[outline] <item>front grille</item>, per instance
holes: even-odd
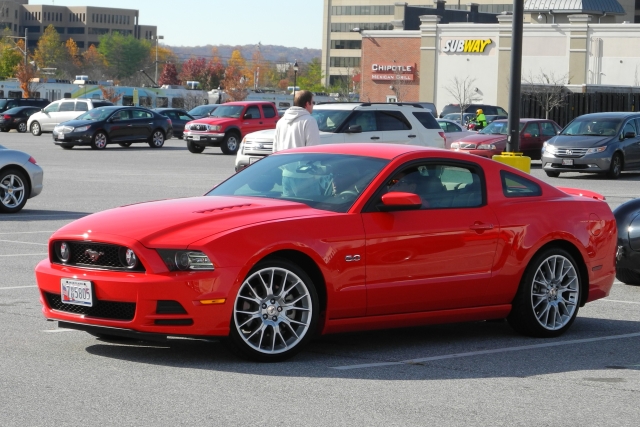
[[[190,125],[190,130],[199,131],[206,131],[208,130],[208,126],[205,124],[194,124]]]
[[[558,157],[577,158],[582,157],[587,154],[588,148],[556,148],[555,156]]]
[[[63,303],[59,294],[44,292],[49,307],[53,310],[61,311],[69,313],[80,314],[90,317],[106,319],[131,321],[134,317],[136,307],[136,303],[117,302],[97,300],[92,307],[67,304]]]
[[[158,300],[157,303],[156,314],[188,314],[184,308],[179,302],[171,300]]]
[[[145,272],[144,266],[138,260],[138,265],[134,268],[128,268],[125,263],[124,255],[127,249],[123,246],[99,243],[72,241],[65,241],[69,246],[71,253],[69,261],[65,263],[61,262],[57,257],[56,251],[54,251],[54,257],[53,262],[65,265],[112,270],[124,271]],[[90,251],[96,252],[100,255],[94,262],[89,255]]]

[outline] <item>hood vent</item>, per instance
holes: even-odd
[[[247,207],[251,206],[253,204],[242,204],[240,205],[235,205],[217,208],[210,209],[206,210],[196,211],[193,213],[203,213],[201,214],[208,213],[212,213],[220,211],[225,211],[230,210]]]

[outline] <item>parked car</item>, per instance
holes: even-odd
[[[123,147],[128,147],[133,143],[146,143],[152,148],[161,148],[164,144],[165,140],[171,138],[172,132],[172,124],[169,118],[158,113],[142,107],[118,106],[106,106],[92,109],[75,119],[60,124],[53,129],[53,142],[65,149],[70,149],[76,146],[89,146],[93,149],[104,149],[109,144],[116,143]]]
[[[85,112],[98,107],[114,105],[112,102],[105,100],[83,99],[71,99],[65,98],[51,103],[45,107],[42,111],[34,114],[30,116],[27,123],[27,127],[34,136],[39,136],[44,132],[52,132],[55,127],[60,123],[74,119]]]
[[[40,194],[43,188],[43,171],[34,158],[28,154],[24,152],[16,150],[12,150],[0,145],[0,213],[17,213],[24,207],[28,199],[32,198]]]
[[[65,225],[50,237],[48,256],[37,265],[35,273],[44,316],[61,327],[83,330],[101,336],[125,336],[151,340],[174,336],[200,338],[227,337],[240,354],[252,359],[273,362],[291,357],[318,334],[452,322],[503,319],[523,335],[548,338],[560,336],[570,328],[583,304],[608,296],[615,279],[616,222],[606,201],[571,195],[508,165],[463,153],[402,144],[319,144],[275,153],[223,181],[204,196],[134,204],[89,215]],[[310,183],[294,187],[287,185],[291,172]]]
[[[187,122],[191,121],[196,119],[192,116],[183,109],[171,108],[156,108],[152,110],[160,114],[164,115],[171,119],[173,130],[173,135],[180,139],[184,138],[183,137],[184,127]]]
[[[23,106],[34,107],[41,109],[45,107],[50,103],[47,99],[41,98],[0,98],[0,113],[4,112],[10,109]]]
[[[222,104],[209,104],[205,105],[201,105],[189,110],[188,114],[192,116],[195,120],[196,119],[212,116],[210,115]]]
[[[401,103],[338,103],[334,102],[315,105],[312,114],[318,123],[320,132],[320,144],[351,142],[386,142],[427,146],[445,148],[445,133],[440,127],[433,115],[420,105]],[[236,172],[257,160],[261,153],[266,153],[269,146],[273,147],[274,129],[256,134],[249,134],[244,140],[246,147],[239,150],[236,159]],[[267,141],[271,140],[271,146]]]
[[[486,121],[487,121],[487,125],[496,120],[503,119],[507,119],[508,117],[507,116],[499,115],[485,115]],[[475,119],[475,115],[468,121],[467,125],[467,129],[473,131],[479,131],[478,127],[476,123],[473,119]]]
[[[475,113],[466,113],[462,114],[462,119],[461,117],[461,113],[448,113],[450,114],[446,114],[444,117],[440,116],[444,119],[447,120],[455,121],[457,123],[466,127],[469,122],[470,121],[477,116],[476,115]]]
[[[248,133],[266,129],[274,129],[279,117],[274,103],[261,101],[242,101],[226,103],[217,108],[210,117],[198,119],[186,124],[184,130],[184,137],[186,141],[188,150],[192,153],[202,153],[206,147],[220,147],[224,154],[236,154],[242,139]]]
[[[451,149],[463,151],[488,158],[506,151],[506,147],[508,131],[508,120],[501,119],[491,123],[485,128],[473,135],[466,136],[451,144]],[[519,151],[534,160],[539,160],[541,156],[541,150],[543,143],[556,135],[562,129],[554,121],[543,119],[527,119],[520,119],[520,126]]]
[[[502,107],[483,104],[469,104],[465,109],[464,113],[471,113],[474,117],[478,109],[482,109],[485,115],[497,115],[508,116],[507,112]],[[444,118],[447,114],[454,113],[461,113],[460,108],[461,110],[460,104],[447,104],[443,109],[440,114],[440,118]]]
[[[617,226],[618,247],[616,254],[616,275],[617,279],[626,284],[640,286],[640,197],[626,202],[619,206],[613,211]]]
[[[438,117],[437,109],[434,103],[428,102],[418,102],[417,104],[421,105],[421,106],[429,111],[434,117]]]
[[[7,132],[12,129],[17,129],[21,133],[27,132],[27,121],[30,116],[35,113],[41,111],[41,109],[37,107],[27,106],[21,106],[12,108],[0,114],[0,131]]]
[[[464,137],[477,134],[477,132],[470,131],[465,129],[458,123],[452,120],[441,119],[437,119],[438,124],[445,133],[446,140],[445,143],[445,148],[450,148],[451,144],[452,143]]]
[[[618,112],[587,114],[574,119],[566,126],[559,135],[552,138],[543,146],[542,159],[543,170],[550,177],[558,177],[562,172],[601,173],[612,179],[618,179],[623,171],[640,169],[640,113]]]

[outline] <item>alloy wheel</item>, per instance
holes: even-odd
[[[26,196],[25,193],[25,185],[21,178],[15,174],[10,173],[5,175],[0,182],[0,201],[5,208],[10,209],[14,209],[20,206]]]
[[[550,330],[559,330],[571,321],[578,306],[579,288],[579,276],[572,262],[567,258],[561,255],[554,255],[545,259],[538,267],[534,275],[531,296],[531,302],[534,314],[539,324],[544,328]]]

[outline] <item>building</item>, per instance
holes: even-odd
[[[120,9],[103,7],[79,6],[70,7],[57,5],[29,5],[27,0],[0,1],[0,28],[9,28],[14,36],[23,37],[27,30],[28,48],[32,49],[36,47],[39,38],[49,25],[54,25],[63,42],[72,38],[82,51],[92,45],[98,46],[100,36],[111,33],[118,32],[125,35],[132,35],[139,39],[155,39],[157,32],[157,26],[139,25],[139,10],[129,9]]]
[[[401,3],[396,3],[392,0],[324,0],[322,59],[322,67],[325,85],[332,85],[340,80],[347,80],[360,71],[362,52],[362,37],[359,31],[390,31],[394,29],[394,24],[401,24],[403,15],[396,15],[397,5],[406,6],[436,7],[434,0],[407,0]],[[525,0],[526,22],[554,23],[566,22],[568,14],[588,14],[594,17],[594,22],[640,22],[640,0]],[[505,11],[511,11],[513,2],[509,0],[474,0],[473,4],[477,4],[480,12],[498,14]],[[472,4],[452,0],[444,7],[451,9],[470,11]]]

